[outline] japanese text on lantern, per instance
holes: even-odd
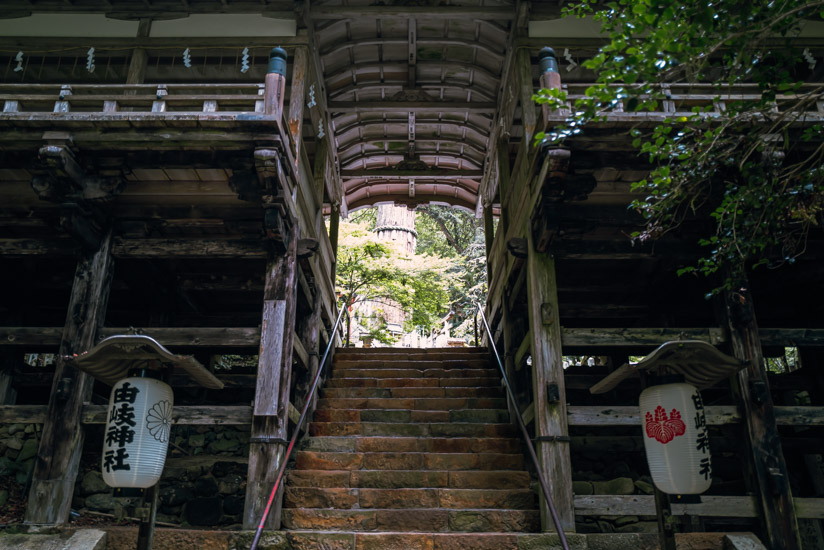
[[[105,436],[105,442],[108,447],[116,447],[105,452],[103,467],[109,472],[120,470],[131,470],[130,465],[126,460],[130,455],[126,453],[125,444],[133,442],[135,434],[134,426],[136,426],[134,405],[139,389],[126,382],[114,392],[113,406],[111,410],[107,432]]]
[[[696,413],[694,418],[695,426],[697,431],[696,440],[696,450],[700,452],[702,457],[699,461],[699,475],[703,475],[704,479],[708,479],[711,474],[711,470],[709,456],[709,441],[703,402],[700,393],[697,391],[691,395],[695,407]]]

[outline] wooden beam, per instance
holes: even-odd
[[[666,342],[681,339],[696,339],[718,345],[728,342],[727,332],[719,328],[647,328],[627,329],[605,328],[562,328],[562,343],[565,348],[573,347],[584,349],[613,348],[647,348],[656,347]],[[129,333],[136,328],[139,333],[151,336],[166,346],[233,348],[257,347],[259,343],[260,329],[256,327],[105,327],[100,331],[100,337]],[[0,346],[13,346],[42,348],[59,346],[62,327],[0,327]],[[763,346],[778,346],[819,347],[824,346],[824,329],[787,329],[763,328],[759,330]]]
[[[25,519],[28,524],[62,524],[67,523],[84,440],[80,419],[83,405],[91,396],[93,378],[64,363],[60,357],[90,349],[104,320],[112,275],[112,237],[110,229],[100,242],[100,248],[95,253],[83,256],[78,262],[68,308],[66,323],[63,330],[47,411],[34,468]]]
[[[568,438],[567,416],[560,323],[554,260],[549,255],[536,252],[532,241],[531,232],[528,232],[528,256],[526,261],[528,297],[529,333],[531,337],[533,399],[535,414],[535,431],[537,451],[542,470],[547,479],[558,516],[564,530],[574,531],[575,523],[572,487],[572,472],[569,445],[563,438]],[[543,531],[554,530],[553,521],[545,502],[541,498],[541,520]]]
[[[323,68],[314,29],[314,23],[308,9],[303,12],[304,23],[307,29],[310,55],[309,68],[312,82],[310,86],[314,94],[316,105],[310,108],[310,116],[315,133],[319,135],[322,128],[324,136],[318,139],[324,139],[327,143],[326,153],[329,159],[330,167],[330,177],[327,181],[327,193],[332,204],[340,205],[343,200],[344,189],[340,173],[339,153],[337,149],[336,129],[330,115],[327,103],[328,99],[323,72]]]
[[[719,328],[639,328],[635,329],[613,328],[562,328],[562,340],[564,348],[571,347],[590,348],[613,347],[657,346],[669,341],[684,339],[705,341],[714,345],[721,345],[727,341],[727,332]],[[824,337],[824,330],[820,336]],[[775,333],[770,335],[774,337]]]
[[[655,515],[654,497],[649,495],[612,496],[599,495],[575,496],[575,514],[585,516],[624,516],[629,515],[650,516]],[[708,517],[730,517],[749,518],[758,517],[758,503],[756,498],[751,496],[710,496],[702,495],[698,504],[671,504],[673,515],[678,516],[684,515]],[[824,499],[817,498],[796,499],[800,518],[824,518]],[[785,548],[781,546],[774,548]]]
[[[495,112],[496,104],[489,102],[473,102],[439,101],[424,102],[418,101],[376,101],[366,100],[361,102],[355,101],[344,101],[330,102],[327,107],[331,113],[355,113],[410,112],[431,114],[465,112],[469,113],[488,114]]]
[[[288,411],[291,377],[297,291],[296,275],[297,265],[296,252],[300,229],[296,225],[285,239],[285,253],[272,258],[267,265],[264,295],[264,304],[258,370],[249,456],[246,496],[243,518],[244,527],[250,529],[258,526],[273,487],[277,471],[284,454],[288,430]],[[282,485],[265,524],[270,529],[279,529],[283,487]]]
[[[617,406],[613,407],[593,406],[568,406],[567,411],[568,425],[579,427],[601,427],[642,426],[638,406]],[[252,419],[252,408],[248,406],[178,406],[174,408],[173,423],[183,425],[249,425]],[[824,426],[824,407],[784,407],[780,406],[775,408],[777,426]],[[0,424],[25,423],[43,423],[46,417],[47,405],[6,405],[0,407]],[[743,419],[736,406],[707,406],[705,410],[708,425],[717,426],[738,424]],[[107,405],[87,405],[83,407],[82,422],[86,424],[106,424]],[[534,415],[534,407],[530,403],[523,415]],[[633,450],[644,450],[642,445]]]
[[[310,13],[311,18],[315,20],[370,19],[430,19],[442,20],[459,19],[497,21],[509,21],[515,17],[512,8],[440,6],[436,9],[425,7],[365,6],[358,7],[350,6],[312,6]]]
[[[345,170],[341,171],[341,178],[346,179],[377,177],[389,179],[407,179],[426,180],[435,178],[440,179],[480,179],[483,175],[483,171],[479,170],[461,170],[443,169],[435,168],[427,170],[397,170],[390,168],[377,168],[373,169],[367,169]]]
[[[478,197],[484,207],[491,205],[494,200],[498,186],[498,177],[492,167],[499,154],[498,149],[502,140],[508,142],[510,132],[517,104],[516,78],[513,73],[515,64],[517,50],[514,45],[519,36],[524,34],[529,8],[527,3],[517,0],[514,11],[517,16],[516,22],[507,40],[506,55],[503,62],[500,78],[501,85],[497,100],[497,105],[490,132],[488,142],[489,146],[484,163],[484,175],[479,188]]]
[[[801,550],[801,543],[789,480],[789,474],[784,458],[779,434],[776,425],[776,417],[767,377],[766,365],[763,358],[754,308],[749,290],[743,286],[735,291],[725,291],[724,298],[723,320],[729,328],[732,351],[734,356],[747,362],[749,366],[738,373],[734,392],[741,407],[746,429],[747,453],[750,473],[753,484],[751,488],[759,498],[759,514],[762,519],[768,547],[789,550]]]

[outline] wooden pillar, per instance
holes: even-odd
[[[493,270],[490,260],[494,238],[494,219],[493,215],[492,204],[484,207],[483,213],[484,219],[485,249],[486,253],[487,273],[487,287],[491,286]]]
[[[542,471],[546,477],[564,531],[574,531],[575,527],[570,456],[561,336],[554,259],[549,255],[535,251],[530,230],[528,233],[527,286],[529,322],[531,335],[533,396],[535,425],[536,448]],[[553,529],[552,520],[543,499],[541,499],[541,520],[543,530]]]
[[[145,79],[145,74],[148,58],[147,51],[141,48],[137,48],[133,50],[127,74],[126,84],[142,84]],[[141,18],[139,24],[137,38],[144,38],[149,36],[151,25],[151,19],[145,18]]]
[[[532,67],[529,50],[525,48],[522,48],[517,51],[516,66],[516,71],[519,89],[519,98],[521,106],[522,117],[522,121],[524,129],[524,140],[527,144],[531,144],[532,137],[535,135],[535,131],[537,124],[537,110],[536,105],[532,98],[534,91],[532,76]]]
[[[758,493],[760,505],[759,510],[764,528],[764,541],[771,550],[801,550],[801,544],[789,481],[789,477],[776,424],[773,403],[768,383],[766,367],[764,362],[752,298],[747,288],[724,292],[724,317],[730,331],[733,356],[750,362],[750,366],[738,373],[735,391],[745,422],[750,468],[755,478],[753,488]]]
[[[63,330],[47,412],[34,468],[32,485],[29,494],[25,520],[28,524],[62,524],[67,522],[84,439],[81,421],[82,406],[90,399],[93,382],[91,377],[69,365],[64,364],[60,357],[86,351],[94,345],[97,334],[104,321],[112,273],[112,234],[110,229],[102,239],[98,250],[81,258],[77,266],[70,298],[66,323]]]
[[[292,355],[295,320],[297,282],[296,271],[296,255],[298,231],[296,226],[287,235],[285,253],[269,260],[266,273],[257,380],[252,422],[246,496],[243,523],[245,529],[252,529],[258,526],[273,486],[278,468],[283,457],[288,436],[288,411],[292,364]],[[274,500],[266,525],[267,529],[279,529],[283,484]]]
[[[306,81],[308,66],[308,49],[304,46],[300,46],[295,48],[295,54],[293,62],[293,69],[291,85],[288,119],[288,123],[294,146],[294,153],[296,162],[299,162],[300,154],[300,148],[302,137],[303,116],[305,101],[306,85]]]
[[[333,204],[330,216],[330,221],[329,238],[335,260],[337,258],[338,242],[340,218],[340,206],[336,204]],[[334,278],[334,272],[333,274],[333,280]]]

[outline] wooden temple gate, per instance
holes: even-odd
[[[66,523],[87,425],[105,423],[104,387],[59,360],[44,376],[21,372],[21,353],[81,353],[105,336],[139,330],[171,348],[201,355],[260,352],[257,372],[224,376],[230,395],[207,395],[213,403],[175,407],[176,425],[250,425],[251,434],[244,526],[253,528],[264,504],[289,431],[323,347],[339,337],[330,330],[336,315],[334,277],[338,221],[350,209],[386,202],[411,205],[438,203],[475,210],[485,221],[489,280],[487,315],[518,394],[516,406],[530,423],[564,528],[574,532],[577,516],[654,515],[653,496],[573,495],[575,455],[589,445],[608,453],[633,441],[622,429],[638,425],[637,388],[629,383],[601,398],[592,397],[587,390],[631,355],[647,353],[666,341],[686,338],[706,341],[752,364],[726,387],[712,389],[707,422],[741,444],[748,467],[738,494],[713,494],[696,503],[673,504],[673,514],[695,518],[759,518],[762,538],[772,548],[801,548],[797,524],[806,521],[821,538],[824,486],[821,468],[824,383],[820,370],[824,342],[821,235],[812,235],[808,254],[788,273],[758,274],[749,289],[707,301],[708,282],[675,277],[675,270],[699,254],[689,230],[652,245],[631,245],[625,233],[640,222],[628,209],[631,182],[643,177],[649,166],[635,156],[626,131],[702,105],[724,109],[713,93],[672,87],[660,113],[616,113],[559,149],[533,147],[534,133],[563,120],[565,114],[542,112],[530,99],[538,84],[537,56],[540,46],[571,47],[582,56],[598,42],[528,37],[528,22],[556,19],[558,10],[520,2],[469,2],[466,7],[380,7],[331,2],[293,13],[291,2],[204,2],[202,7],[166,2],[13,2],[13,12],[107,14],[136,22],[137,34],[132,38],[8,37],[0,39],[9,65],[0,93],[0,251],[3,291],[0,326],[1,387],[19,388],[21,401],[0,393],[0,422],[43,424],[26,517],[31,524]],[[294,35],[172,38],[151,34],[170,11],[204,16],[269,14],[295,24]],[[269,48],[279,45],[287,50],[286,101],[281,106],[265,69]],[[785,347],[797,348],[803,368],[780,375],[768,374],[763,357],[783,354]],[[91,42],[97,44],[99,78],[76,63]],[[565,356],[599,357],[599,366],[564,368]],[[586,74],[563,83],[571,99],[585,92]],[[239,50],[245,46],[258,56],[242,74]],[[50,385],[48,402],[25,388]],[[810,404],[798,405],[792,395],[807,390]],[[13,49],[24,53],[23,70],[16,71]],[[191,69],[176,58],[192,50]],[[804,486],[804,496],[793,495],[792,483]],[[268,525],[279,527],[278,512]]]

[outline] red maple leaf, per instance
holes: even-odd
[[[681,419],[681,413],[673,408],[669,417],[663,407],[659,406],[655,410],[654,418],[651,412],[646,412],[646,433],[648,437],[654,438],[661,443],[665,444],[671,441],[678,436],[684,435],[686,428],[685,424]]]

